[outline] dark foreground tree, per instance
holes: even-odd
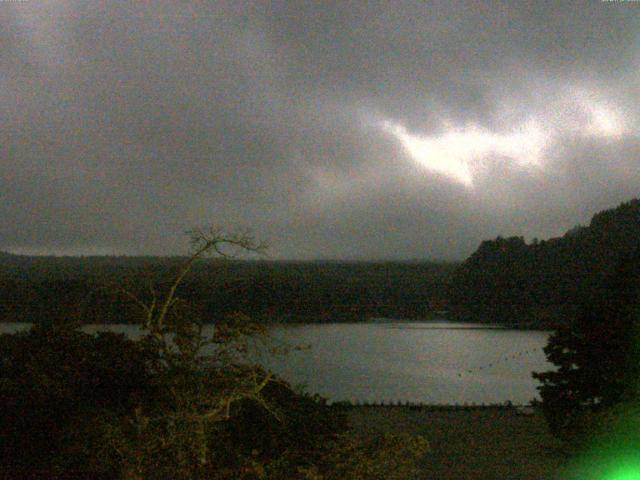
[[[557,330],[550,338],[545,350],[548,360],[556,366],[557,370],[532,374],[543,384],[539,387],[545,415],[552,432],[560,437],[568,440],[591,428],[590,419],[609,410],[615,405],[638,398],[640,382],[640,302],[640,250],[619,264],[615,272],[604,280],[594,296],[582,306],[580,315],[571,325]]]
[[[94,336],[66,326],[56,326],[45,328],[35,327],[30,330],[0,337],[0,465],[11,473],[0,478],[42,477],[50,476],[72,478],[74,472],[83,471],[108,474],[110,469],[95,466],[95,453],[102,444],[101,426],[104,422],[127,415],[142,400],[156,396],[157,388],[148,365],[154,358],[154,353],[145,347],[146,343],[126,339],[124,335],[104,332]]]
[[[294,392],[288,384],[253,362],[250,353],[252,344],[265,329],[239,314],[210,319],[215,324],[206,326],[198,308],[180,299],[178,290],[194,264],[210,252],[224,257],[239,252],[259,252],[264,248],[247,233],[230,234],[216,229],[192,232],[193,253],[175,271],[170,282],[150,284],[145,296],[128,286],[108,289],[137,306],[143,338],[129,341],[120,336],[94,336],[69,328],[56,328],[0,337],[0,409],[11,414],[0,425],[0,441],[9,446],[0,467],[16,466],[10,477],[18,478],[38,456],[41,469],[57,476],[65,474],[70,478],[175,479],[377,479],[411,479],[417,474],[417,461],[425,454],[427,443],[420,437],[387,437],[376,439],[358,439],[349,435],[344,415],[318,398]],[[280,345],[267,344],[274,353],[288,350]]]

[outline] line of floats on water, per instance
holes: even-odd
[[[531,347],[531,348],[500,358],[500,359],[473,369],[469,369],[464,372],[460,372],[456,375],[461,378],[465,374],[472,374],[507,362],[513,360],[520,358],[523,356],[528,355],[542,351],[544,347]]]

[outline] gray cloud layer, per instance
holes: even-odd
[[[29,252],[86,253],[175,253],[185,251],[184,230],[197,224],[248,225],[272,244],[272,256],[283,258],[463,258],[484,238],[514,234],[546,238],[587,220],[594,212],[638,195],[640,180],[640,4],[631,2],[335,2],[117,2],[32,1],[1,4],[0,100],[3,104],[0,137],[0,248]],[[474,180],[472,189],[415,161],[401,142],[379,126],[383,120],[395,122],[417,138],[440,138],[449,131],[483,131],[499,137],[532,121],[546,132],[539,166],[530,168],[503,154],[493,152],[473,161]]]

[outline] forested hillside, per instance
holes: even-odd
[[[463,264],[420,262],[387,262],[381,263],[244,261],[204,260],[195,265],[191,279],[181,287],[180,296],[201,306],[204,319],[239,311],[260,320],[291,321],[349,321],[381,316],[400,318],[427,318],[448,303],[452,318],[470,321],[510,323],[525,326],[551,326],[565,323],[573,317],[581,304],[594,295],[603,278],[610,274],[620,261],[640,248],[640,200],[636,199],[594,215],[588,226],[577,226],[561,237],[527,244],[521,236],[484,241]],[[114,289],[124,278],[129,288],[135,285],[141,298],[148,298],[151,286],[161,290],[165,280],[184,258],[138,257],[39,257],[13,255],[0,251],[0,321],[42,321],[47,319],[76,318],[82,322],[123,322],[133,314],[131,301],[114,294]]]
[[[574,316],[579,306],[594,295],[603,278],[610,274],[622,259],[629,257],[640,247],[640,200],[634,199],[610,210],[603,211],[594,215],[589,225],[575,227],[561,237],[527,244],[522,237],[498,238],[485,242],[463,263],[454,276],[449,297],[451,312],[455,318],[477,321],[490,321],[535,326],[563,324]]]
[[[213,320],[216,316],[239,312],[263,321],[353,321],[378,316],[401,318],[424,318],[442,307],[446,291],[445,285],[457,265],[425,262],[395,262],[373,263],[245,261],[203,260],[196,264],[188,281],[181,285],[180,297],[200,306],[203,318]],[[142,299],[149,299],[151,285],[161,292],[167,279],[184,258],[135,257],[35,257],[0,254],[0,321],[44,321],[53,319],[76,318],[83,323],[123,322],[136,312],[132,302],[113,292],[122,281]]]

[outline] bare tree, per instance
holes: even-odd
[[[147,333],[147,339],[156,350],[158,362],[156,366],[168,390],[164,396],[165,407],[154,411],[137,410],[130,424],[136,427],[111,429],[112,444],[126,467],[125,476],[129,478],[144,478],[146,469],[154,463],[153,459],[182,452],[171,464],[181,464],[181,471],[187,479],[197,471],[208,467],[212,427],[215,423],[231,418],[234,403],[248,400],[260,405],[278,419],[278,413],[263,397],[262,392],[269,383],[276,381],[273,373],[253,364],[246,356],[249,349],[248,342],[251,337],[264,332],[264,328],[239,313],[218,321],[205,333],[202,322],[191,314],[188,303],[177,295],[178,289],[197,261],[207,256],[234,258],[243,254],[263,254],[268,246],[258,240],[247,230],[228,232],[220,228],[197,228],[190,231],[191,254],[180,264],[163,294],[149,281],[150,300],[146,302],[130,289],[123,286],[115,287],[116,292],[129,299],[142,313],[142,329]]]

